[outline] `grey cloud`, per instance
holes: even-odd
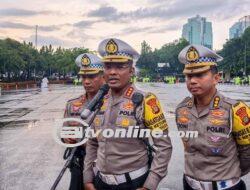
[[[71,31],[66,34],[66,36],[72,39],[75,39],[79,41],[84,41],[92,39],[96,39],[98,38],[97,36],[93,36],[88,34],[86,34],[84,30],[80,28],[73,28]]]
[[[0,11],[0,15],[5,16],[32,16],[38,14],[36,11],[26,10],[22,9],[18,9],[12,8],[14,9],[1,9]]]
[[[121,34],[128,34],[139,33],[144,32],[145,33],[151,30],[153,28],[151,27],[145,27],[139,28],[135,27],[137,28],[133,27],[129,27],[124,29],[121,31]]]
[[[20,29],[30,29],[35,27],[33,26],[31,26],[20,23],[7,22],[4,22],[0,23],[0,25],[1,28],[5,28]]]
[[[3,16],[15,16],[19,17],[22,16],[20,17],[24,16],[23,17],[39,15],[44,15],[55,14],[59,14],[59,12],[49,11],[48,10],[42,11],[37,11],[22,9],[11,8],[7,9],[0,9],[0,15]]]
[[[142,19],[148,18],[165,20],[190,17],[190,16],[194,16],[197,14],[208,16],[210,15],[214,18],[218,18],[216,16],[217,14],[226,15],[230,16],[231,12],[226,10],[235,10],[235,6],[237,11],[242,11],[246,9],[246,6],[249,10],[250,5],[245,2],[248,0],[244,0],[240,3],[236,0],[230,0],[220,1],[216,0],[204,1],[197,0],[189,1],[182,0],[170,1],[161,1],[162,3],[156,0],[149,0],[152,1],[156,1],[149,7],[145,7],[139,8],[133,11],[123,12],[119,12],[116,8],[109,6],[104,6],[100,7],[96,10],[92,11],[87,15],[90,17],[97,17],[102,18],[103,21],[110,21],[117,22],[115,21],[124,22],[133,22]],[[219,17],[223,19],[223,16]]]
[[[87,28],[91,26],[91,25],[95,23],[94,21],[86,21],[84,20],[73,24],[74,27],[83,28]]]
[[[138,19],[152,18],[166,20],[176,18],[180,18],[197,14],[204,14],[219,7],[223,5],[223,3],[212,1],[210,1],[206,3],[203,2],[205,1],[192,1],[188,3],[186,3],[183,1],[175,1],[174,3],[168,6],[166,5],[159,5],[154,7],[146,8],[140,8],[132,12],[128,12],[127,14],[121,14],[127,18]]]
[[[38,30],[47,31],[48,32],[58,30],[62,29],[61,28],[61,26],[59,25],[52,25],[48,26],[38,26]]]
[[[113,35],[126,35],[138,33],[145,33],[143,34],[148,33],[148,34],[151,33],[163,33],[169,31],[173,31],[177,30],[181,28],[181,25],[177,24],[176,24],[172,23],[174,24],[169,24],[165,26],[154,26],[140,27],[142,28],[136,27],[132,27],[124,28],[119,34],[119,32]]]
[[[94,17],[106,17],[115,16],[117,13],[117,9],[113,7],[109,6],[103,6],[101,7],[100,7],[96,10],[90,11],[87,15],[87,16]]]
[[[182,28],[182,25],[178,24],[168,24],[168,25],[161,27],[155,28],[150,31],[150,33],[163,33],[168,31],[172,31],[179,30]]]
[[[35,29],[35,26],[31,25],[28,25],[20,23],[12,22],[0,22],[0,27],[3,28],[20,29]],[[38,30],[41,31],[49,32],[50,31],[60,30],[60,28],[64,25],[49,25],[47,26],[38,26]],[[67,25],[66,23],[65,25]]]
[[[129,19],[127,19],[128,15],[127,16],[127,12],[118,12],[118,11],[115,7],[109,6],[104,5],[95,10],[91,11],[86,15],[89,17],[93,17],[100,18],[99,22],[103,21],[104,22],[114,22],[119,20],[120,24],[122,21],[123,23],[128,22],[129,22]]]
[[[249,0],[236,1],[232,0],[228,0],[228,3],[225,3],[222,9],[211,13],[212,17],[222,21],[225,20],[230,19],[234,17],[240,13],[245,13],[246,15],[249,14],[250,6]]]

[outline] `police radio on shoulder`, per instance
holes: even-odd
[[[137,92],[133,94],[132,98],[132,102],[137,106],[138,106],[142,103],[143,99],[143,95],[141,93]]]

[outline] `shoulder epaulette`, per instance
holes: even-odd
[[[183,99],[181,103],[178,104],[176,109],[183,107],[193,106],[191,105],[193,105],[192,98],[191,97],[187,97]]]
[[[226,97],[222,100],[225,100],[223,101],[235,107],[240,103],[240,101],[234,100],[230,98]]]

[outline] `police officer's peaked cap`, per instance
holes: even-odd
[[[80,68],[80,72],[78,74],[82,75],[87,74],[96,74],[103,70],[103,65],[101,59],[96,55],[89,53],[83,53],[85,54],[80,54],[76,59],[75,61],[76,65]]]
[[[199,45],[189,45],[183,49],[179,54],[178,58],[181,63],[186,65],[185,66],[183,73],[186,74],[201,73],[209,70],[211,65],[217,65],[217,61],[218,62],[223,60],[223,58],[217,54],[212,50],[206,47]]]
[[[105,62],[116,62],[120,63],[124,62],[133,61],[135,62],[139,57],[139,55],[137,51],[130,46],[130,45],[123,41],[115,38],[104,39],[99,45],[98,50],[99,53],[102,57],[102,61]]]

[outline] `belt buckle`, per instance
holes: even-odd
[[[235,183],[233,183],[233,180],[221,180],[223,181],[219,181],[215,182],[217,183],[217,186],[218,190],[223,190],[231,187],[237,184],[238,182],[239,184],[239,181]]]
[[[113,175],[106,174],[108,175],[104,174],[101,174],[100,172],[101,177],[107,184],[112,185],[118,185],[118,183],[115,176]]]

